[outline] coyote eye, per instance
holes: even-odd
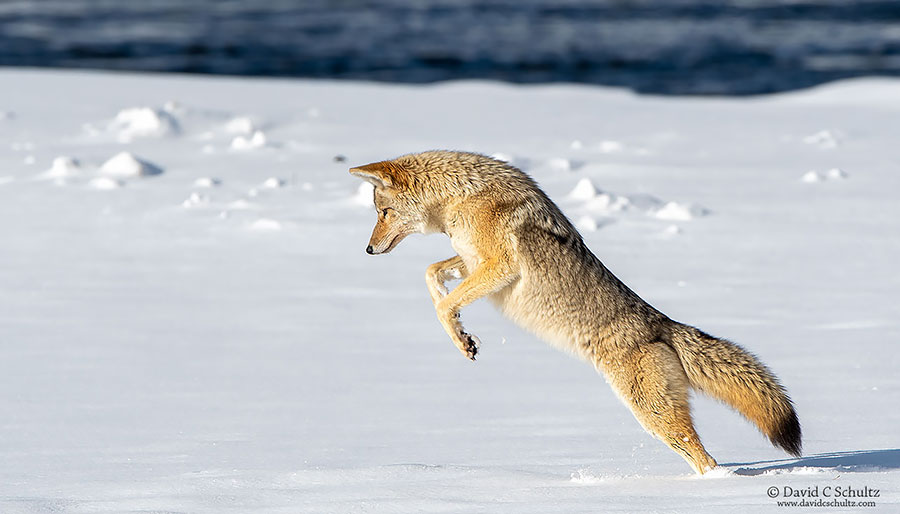
[[[388,213],[389,210],[392,210],[389,208],[385,208],[381,210],[381,212],[382,216],[386,217]]]

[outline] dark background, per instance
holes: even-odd
[[[479,78],[524,83],[569,82],[624,86],[643,93],[745,95],[797,89],[845,77],[900,74],[900,1],[813,1],[753,0],[718,2],[705,0],[639,1],[585,0],[380,0],[280,0],[258,1],[184,0],[33,0],[29,1],[0,1],[0,65],[90,68],[265,76],[281,76],[416,82]]]

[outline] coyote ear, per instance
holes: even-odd
[[[352,168],[348,171],[353,175],[369,182],[376,187],[389,187],[393,184],[380,161],[375,163],[369,164],[363,166]]]
[[[399,176],[400,170],[399,166],[387,161],[382,161],[350,169],[349,171],[352,175],[356,176],[373,184],[374,186],[388,188],[400,185],[401,177]]]

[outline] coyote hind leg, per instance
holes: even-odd
[[[705,450],[693,426],[689,403],[689,382],[679,359],[674,350],[661,341],[639,346],[620,360],[621,369],[605,369],[610,382],[644,428],[653,435],[663,441],[674,451],[685,459],[698,474],[703,474],[716,466],[716,462]]]

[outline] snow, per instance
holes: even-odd
[[[193,192],[182,204],[183,207],[188,208],[203,207],[209,205],[210,201],[210,197],[208,195],[195,192]]]
[[[250,118],[241,116],[231,119],[225,126],[226,132],[233,134],[251,134],[255,132],[255,126],[253,122]]]
[[[350,203],[354,204],[361,207],[366,207],[374,209],[373,196],[374,186],[368,182],[361,182],[356,189],[356,194],[351,199]]]
[[[832,168],[823,172],[819,172],[815,170],[811,170],[802,175],[801,181],[805,183],[816,183],[828,181],[840,181],[849,178],[849,174],[840,168]]]
[[[668,202],[653,213],[655,217],[662,220],[679,221],[688,221],[701,216],[708,214],[707,210],[702,207],[690,204],[683,204],[676,202]]]
[[[810,170],[804,174],[801,178],[802,181],[806,183],[814,183],[823,181],[824,177],[818,172],[814,170]]]
[[[826,171],[825,175],[828,179],[835,180],[840,180],[848,178],[849,175],[843,170],[839,168],[832,168]]]
[[[575,223],[576,228],[580,231],[592,232],[596,231],[599,227],[597,220],[592,217],[587,215],[583,215],[576,220]]]
[[[108,177],[97,177],[90,180],[89,183],[90,186],[96,189],[103,190],[110,190],[117,189],[124,186],[126,184],[122,181]]]
[[[600,191],[589,178],[586,177],[579,180],[573,189],[568,193],[567,198],[581,205],[581,211],[592,213],[598,213],[608,214],[622,211],[629,208],[632,204],[631,200],[626,197],[606,192]]]
[[[555,171],[560,172],[567,172],[572,171],[573,167],[573,163],[569,159],[561,157],[550,158],[547,163],[549,167]]]
[[[568,195],[570,199],[585,201],[595,198],[599,193],[599,191],[590,179],[585,177],[579,180],[575,186]]]
[[[282,223],[276,220],[269,219],[265,218],[262,218],[255,221],[250,224],[250,229],[258,231],[278,231],[282,230]]]
[[[803,142],[824,149],[833,149],[840,145],[840,136],[837,134],[829,130],[822,130],[812,134],[803,137]]]
[[[264,133],[258,130],[254,130],[250,136],[239,135],[234,138],[231,143],[231,148],[235,150],[252,150],[261,148],[267,145],[267,139]]]
[[[678,225],[673,224],[663,229],[662,234],[665,236],[676,236],[684,232]]]
[[[623,151],[624,146],[621,142],[617,141],[607,140],[603,140],[598,143],[597,148],[599,152],[606,153],[614,153]]]
[[[179,125],[173,116],[164,110],[147,107],[132,107],[121,110],[110,124],[109,130],[115,133],[120,142],[127,143],[136,138],[147,137],[159,137],[173,134],[179,132]],[[172,104],[168,108],[175,108]]]
[[[2,124],[0,162],[0,383],[0,513],[173,512],[211,513],[482,512],[712,512],[781,511],[766,489],[842,486],[880,488],[876,512],[897,510],[900,473],[898,363],[900,256],[896,123],[900,110],[900,81],[852,80],[793,94],[739,99],[642,97],[617,90],[567,85],[523,86],[468,82],[421,86],[43,71],[0,70]],[[411,236],[386,257],[364,253],[375,218],[370,187],[346,173],[348,167],[434,147],[503,154],[526,169],[571,218],[585,226],[584,240],[614,273],[664,313],[747,346],[778,374],[795,400],[804,430],[805,458],[785,457],[734,412],[703,397],[694,399],[694,417],[703,442],[722,467],[697,478],[681,458],[644,432],[595,371],[518,329],[483,301],[462,310],[463,322],[484,342],[476,364],[460,356],[437,322],[422,275],[429,264],[453,254],[445,236]],[[144,105],[179,130],[150,131],[152,116],[141,110],[109,136],[110,113],[129,111]],[[266,151],[229,151],[236,136],[252,139],[265,126]],[[124,151],[129,172],[108,176],[103,163]],[[595,195],[575,200],[567,194],[587,179]],[[135,173],[134,162],[154,163],[164,174]],[[254,123],[238,135],[226,127],[240,117]],[[823,179],[812,186],[799,179],[811,169]],[[580,165],[560,174],[554,158]],[[40,180],[49,169],[59,171],[64,180]]]
[[[115,155],[102,164],[99,169],[100,173],[110,176],[125,178],[135,178],[161,174],[164,171],[158,166],[143,159],[139,158],[126,150]]]
[[[44,178],[63,179],[78,176],[81,174],[81,165],[78,160],[67,156],[59,156],[53,159],[50,169],[40,176]]]
[[[207,188],[218,187],[223,183],[220,179],[212,177],[201,177],[196,179],[195,179],[193,183],[194,187]]]
[[[261,187],[267,189],[279,189],[285,187],[287,183],[285,180],[275,177],[268,177],[261,185]]]

